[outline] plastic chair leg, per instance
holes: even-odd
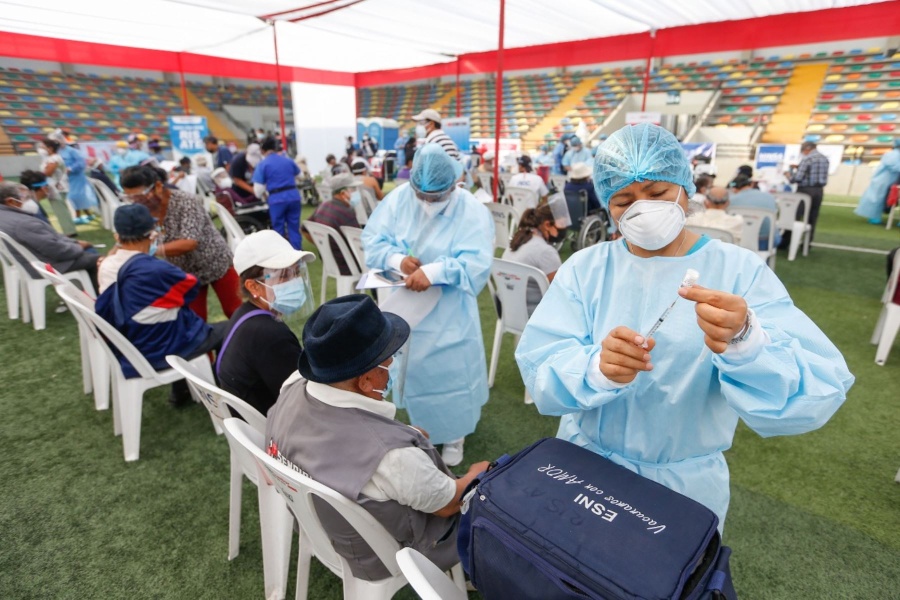
[[[26,282],[19,277],[19,293],[20,291],[19,302],[21,307],[22,317],[22,323],[31,323],[31,312],[28,289]]]
[[[18,273],[14,267],[3,267],[4,288],[5,288],[9,319],[13,320],[19,318],[19,306],[20,292],[19,287],[20,283]]]
[[[788,256],[788,260],[791,261],[795,260],[799,248],[802,240],[804,239],[805,233],[805,227],[802,221],[798,222],[795,222],[792,232]]]
[[[91,394],[93,390],[93,379],[91,363],[91,353],[89,340],[86,333],[82,331],[83,326],[79,323],[79,335],[83,383],[83,390],[84,394]]]
[[[229,520],[229,536],[228,559],[230,561],[237,557],[239,553],[240,537],[243,473],[241,466],[233,452],[230,457],[231,472],[230,477]]]
[[[134,461],[139,460],[143,391],[143,386],[139,385],[140,380],[125,380],[120,383],[118,403],[120,425],[121,425],[125,461]]]
[[[870,340],[870,344],[877,345],[879,342],[884,326],[887,313],[887,305],[884,305],[880,313],[872,336]]]
[[[90,354],[91,372],[93,383],[93,391],[96,411],[109,409],[110,395],[110,366],[107,357],[100,341],[92,338],[88,342],[88,346]]]
[[[26,284],[29,287],[28,292],[28,296],[33,324],[34,330],[44,330],[46,327],[46,299],[45,286],[40,283],[29,280]]]
[[[260,478],[258,490],[259,512],[262,542],[265,597],[283,600],[286,594],[287,582],[293,527],[293,518],[284,501],[273,487]]]
[[[900,329],[900,305],[889,303],[885,305],[885,319],[879,342],[876,351],[875,363],[880,366],[884,366],[894,341]]]
[[[324,271],[324,266],[323,268],[322,280],[321,289],[320,300],[320,304],[325,304],[326,300],[327,276]]]
[[[488,379],[489,387],[492,387],[494,383],[499,360],[500,348],[502,342],[503,330],[502,320],[498,319],[495,330],[495,333],[490,362],[489,375]]]
[[[112,379],[112,386],[111,390],[112,396],[113,420],[114,430],[114,435],[118,436],[122,436],[122,427],[119,404],[121,395],[119,375],[114,375]]]
[[[301,528],[299,533],[298,542],[297,581],[295,595],[295,600],[307,600],[308,592],[310,569],[312,556],[311,543]]]

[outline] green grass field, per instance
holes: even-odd
[[[0,599],[65,598],[244,599],[264,596],[255,487],[245,484],[241,552],[233,562],[227,561],[228,451],[225,439],[215,435],[205,410],[200,405],[178,410],[168,407],[165,388],[145,394],[140,461],[124,463],[120,438],[114,437],[111,412],[95,412],[92,397],[82,394],[77,331],[72,315],[52,312],[57,300],[49,291],[47,329],[38,332],[16,320],[0,319],[0,362],[5,365],[0,400],[0,584]],[[885,367],[874,365],[874,347],[868,343],[878,312],[885,279],[885,259],[881,255],[813,248],[809,256],[790,263],[780,254],[775,268],[796,301],[840,348],[857,379],[845,405],[823,429],[803,436],[763,439],[741,424],[728,457],[732,476],[732,500],[724,539],[734,550],[732,565],[737,591],[744,599],[887,599],[900,597],[900,485],[892,481],[900,463],[900,339]],[[478,429],[466,444],[466,464],[516,450],[556,431],[556,419],[542,416],[522,402],[524,388],[513,359],[512,337],[506,336],[496,384]],[[850,208],[825,206],[816,241],[885,250],[900,245],[900,227],[888,232],[853,216]],[[315,562],[309,599],[341,598],[340,581]],[[496,317],[485,292],[479,300],[488,356]],[[79,228],[84,239],[111,243],[111,235],[95,225]],[[211,293],[211,321],[223,318]],[[311,268],[317,298],[321,264]],[[417,597],[406,587],[396,597],[408,599]],[[289,597],[295,592],[292,568]]]

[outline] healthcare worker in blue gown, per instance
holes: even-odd
[[[489,212],[466,190],[456,186],[462,174],[462,166],[437,144],[427,144],[415,154],[409,181],[388,194],[371,216],[362,234],[367,266],[371,269],[396,269],[406,274],[406,288],[419,293],[441,294],[434,307],[412,330],[402,400],[412,424],[426,430],[433,444],[443,444],[443,460],[452,467],[462,462],[464,437],[475,431],[481,411],[488,398],[487,373],[477,297],[487,282],[493,257],[493,222]]]
[[[886,201],[891,186],[900,182],[900,137],[895,137],[893,143],[893,149],[883,155],[880,162],[873,175],[869,185],[861,197],[858,206],[853,212],[857,215],[864,217],[874,224],[880,224],[886,207]]]
[[[581,250],[564,263],[528,323],[515,354],[524,380],[541,414],[561,416],[558,436],[588,449],[706,505],[719,516],[721,531],[729,504],[729,475],[723,452],[730,447],[739,417],[761,436],[798,434],[819,428],[838,410],[854,380],[840,352],[811,320],[797,308],[773,271],[754,252],[689,232],[684,225],[688,200],[695,192],[687,159],[674,135],[655,125],[643,124],[620,129],[598,148],[593,170],[596,190],[625,238]],[[643,338],[675,298],[675,307],[650,339]],[[688,268],[700,272],[697,286],[679,288]]]

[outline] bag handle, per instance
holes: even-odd
[[[228,333],[217,355],[216,364],[216,376],[219,377],[222,357],[232,338],[235,333],[246,320],[259,315],[267,315],[272,316],[269,311],[261,309],[256,309],[251,311],[250,311],[238,319],[238,320]]]

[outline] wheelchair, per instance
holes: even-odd
[[[593,210],[588,210],[588,198],[586,190],[564,192],[567,206],[572,223],[565,237],[559,244],[557,250],[561,249],[565,242],[569,241],[573,253],[577,251],[608,240],[610,235],[610,216],[604,208]]]

